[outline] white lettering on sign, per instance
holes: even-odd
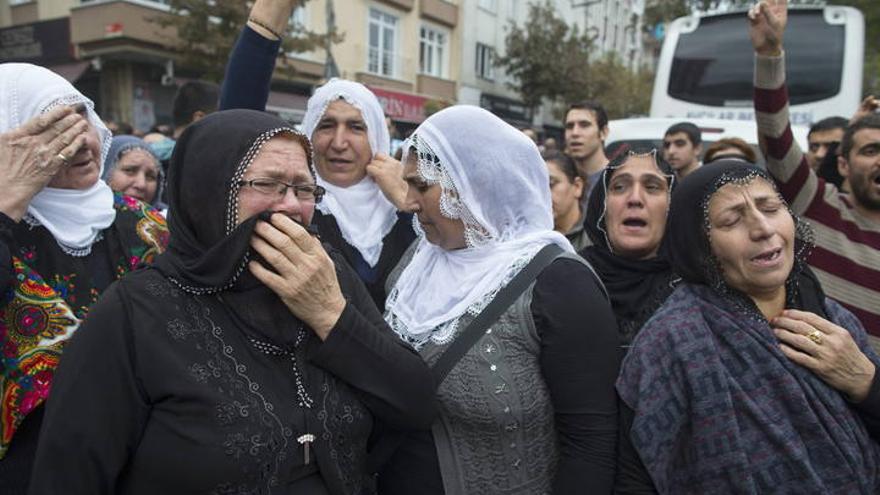
[[[735,110],[731,109],[720,109],[718,110],[695,110],[687,112],[686,118],[699,119],[716,119],[746,121],[754,121],[754,110],[739,109]],[[796,111],[790,113],[790,120],[793,125],[809,125],[814,121],[813,111]]]

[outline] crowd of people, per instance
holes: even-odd
[[[358,82],[331,78],[310,97],[301,129],[264,111],[283,30],[296,2],[257,0],[232,52],[222,86],[193,82],[179,88],[173,127],[138,137],[117,124],[113,133],[88,99],[59,75],[32,64],[0,63],[0,428],[0,492],[7,494],[381,494],[770,493],[875,494],[880,492],[880,186],[880,117],[870,96],[852,119],[828,118],[813,125],[805,153],[793,139],[788,112],[783,38],[789,12],[785,1],[759,2],[744,21],[755,52],[755,106],[761,152],[736,137],[703,144],[699,127],[685,121],[668,128],[659,147],[605,151],[608,117],[598,101],[572,103],[565,114],[564,143],[544,142],[478,107],[457,104],[431,115],[392,153],[386,117],[375,94]]]

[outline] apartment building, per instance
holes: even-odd
[[[528,19],[530,0],[462,0],[460,7],[462,12],[461,37],[461,68],[458,92],[458,102],[483,106],[516,127],[534,127],[551,135],[562,135],[562,124],[553,114],[551,106],[546,104],[534,110],[523,104],[519,95],[509,87],[510,77],[494,65],[494,59],[505,52],[505,40],[511,24],[524,25]],[[641,22],[645,0],[551,0],[558,16],[590,35],[594,43],[596,57],[608,52],[614,52],[637,67],[642,54]]]
[[[0,61],[25,61],[49,67],[73,82],[83,93],[95,100],[101,115],[106,119],[129,122],[144,131],[154,124],[170,121],[172,100],[178,84],[200,76],[179,64],[180,57],[174,50],[177,34],[174,28],[162,28],[154,19],[171,15],[166,0],[0,0]],[[459,54],[457,43],[459,14],[457,5],[447,0],[344,0],[311,0],[294,12],[291,21],[302,24],[317,32],[325,32],[331,6],[337,31],[344,35],[344,42],[332,46],[332,51],[340,76],[365,83],[379,96],[388,114],[404,132],[424,120],[426,113],[456,100]],[[295,76],[274,78],[267,109],[295,122],[301,120],[308,97],[325,76],[326,51],[322,49],[310,53],[292,54],[278,62],[296,68]]]
[[[460,6],[449,0],[337,0],[332,2],[337,30],[344,35],[344,41],[332,46],[332,54],[341,77],[361,82],[376,93],[383,105],[386,115],[393,120],[402,137],[432,112],[457,101],[457,82],[460,67],[459,32]],[[327,21],[327,0],[310,0],[303,8],[297,9],[294,16],[313,30],[320,31]],[[295,61],[323,64],[327,59],[325,50],[317,50],[311,53],[291,54]]]

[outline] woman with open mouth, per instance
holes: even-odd
[[[681,182],[673,194],[667,235],[671,264],[683,281],[639,333],[623,364],[617,388],[623,402],[622,439],[617,483],[619,494],[655,490],[660,493],[780,493],[817,493],[876,494],[880,488],[880,384],[876,379],[877,358],[859,321],[838,303],[828,298],[803,260],[811,246],[812,230],[791,212],[765,171],[737,160],[722,160],[700,168]]]
[[[644,153],[631,152],[618,156],[604,170],[588,201],[584,228],[593,244],[579,252],[593,267],[607,288],[618,323],[623,348],[627,350],[637,332],[669,295],[677,278],[673,273],[663,246],[670,196],[674,181],[673,169],[661,158],[655,149]]]

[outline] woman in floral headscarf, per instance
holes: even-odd
[[[2,349],[0,385],[0,484],[4,494],[18,494],[26,491],[46,398],[63,348],[101,292],[114,280],[161,252],[168,239],[164,221],[156,211],[137,200],[116,195],[100,178],[110,144],[110,134],[93,109],[93,104],[63,78],[42,67],[26,64],[0,64],[0,184],[4,184],[0,207],[0,345]]]

